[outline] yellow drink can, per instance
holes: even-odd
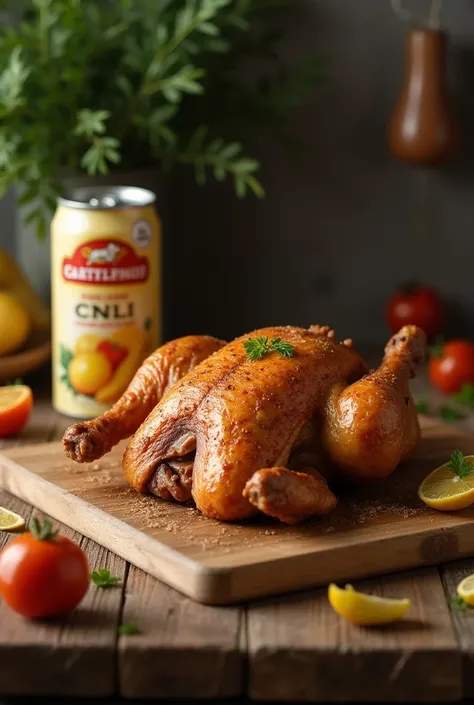
[[[155,195],[146,189],[124,186],[78,188],[59,198],[51,229],[52,292],[53,398],[54,409],[65,415],[85,419],[97,416],[111,406],[125,390],[144,358],[158,346],[161,335],[161,226],[155,207]]]

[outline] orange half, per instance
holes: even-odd
[[[27,385],[8,385],[0,388],[0,437],[6,437],[14,435],[20,432],[26,424],[30,416],[33,404],[33,396],[32,391]]]

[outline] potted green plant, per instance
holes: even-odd
[[[194,168],[198,183],[204,183],[209,175],[219,180],[233,179],[237,196],[242,197],[249,191],[261,198],[263,189],[256,175],[259,165],[244,149],[254,127],[280,126],[286,115],[312,86],[321,69],[319,57],[310,56],[288,73],[281,63],[276,50],[278,35],[265,21],[271,6],[285,4],[280,0],[76,0],[4,0],[0,4],[8,19],[0,29],[0,196],[11,185],[17,186],[20,220],[41,239],[45,237],[61,182],[71,176],[91,179],[118,172],[166,171],[179,163]],[[240,70],[244,59],[253,58],[265,59],[265,68],[255,80],[243,81]],[[35,246],[29,233],[25,248],[31,254]],[[38,273],[38,255],[36,251],[34,273]]]

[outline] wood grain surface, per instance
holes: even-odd
[[[62,526],[62,530],[79,542],[87,552],[92,566],[109,567],[114,574],[123,577],[123,585],[106,592],[91,587],[86,599],[69,619],[58,622],[29,622],[14,615],[0,602],[0,695],[44,695],[46,704],[53,695],[94,697],[111,694],[167,700],[174,697],[217,699],[234,695],[241,702],[277,700],[327,702],[366,702],[372,700],[422,702],[458,701],[460,696],[473,697],[474,610],[463,614],[449,610],[447,601],[461,578],[474,572],[473,559],[464,559],[438,568],[426,568],[353,583],[357,588],[380,594],[412,597],[413,605],[405,620],[388,628],[358,630],[337,617],[327,604],[326,591],[322,588],[234,607],[212,607],[196,603],[124,561],[92,541]],[[46,400],[38,399],[29,428],[18,438],[0,442],[0,446],[25,450],[28,444],[60,438],[68,420],[54,413]],[[0,505],[10,507],[28,519],[33,509],[0,489]],[[440,452],[450,452],[449,439],[459,440],[452,428],[431,455],[422,452],[430,468]],[[131,636],[118,636],[117,625],[134,620],[141,633]],[[435,553],[444,556],[444,531],[439,531]],[[362,506],[360,520],[370,518],[370,504]],[[0,546],[12,538],[1,533]]]
[[[330,607],[325,590],[306,593],[255,603],[249,607],[248,625],[250,696],[255,699],[317,701],[341,701],[352,699],[367,701],[457,700],[461,695],[461,660],[438,571],[432,567],[391,578],[357,583],[357,588],[369,593],[389,597],[407,597],[413,601],[406,619],[389,627],[376,629],[360,628],[341,620]]]
[[[13,448],[0,457],[0,486],[111,550],[133,564],[198,601],[211,604],[223,604],[325,584],[331,581],[354,579],[422,565],[431,565],[473,554],[474,545],[474,509],[451,515],[428,509],[417,497],[417,486],[427,473],[448,459],[453,449],[459,447],[465,452],[474,452],[474,439],[451,427],[427,421],[424,425],[422,441],[415,455],[383,483],[344,490],[338,508],[324,520],[313,520],[292,528],[266,518],[239,524],[225,524],[206,518],[193,508],[138,494],[126,485],[121,468],[122,445],[101,460],[89,465],[79,465],[65,458],[60,442]]]
[[[243,611],[235,607],[221,608],[197,604],[132,566],[127,580],[127,592],[123,612],[123,621],[142,624],[144,613],[146,617],[144,633],[121,637],[119,645],[120,690],[126,697],[186,697],[192,692],[208,698],[237,696],[242,690],[244,673],[243,662]]]

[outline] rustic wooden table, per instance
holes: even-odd
[[[413,603],[409,619],[385,629],[358,629],[339,619],[328,604],[325,590],[314,590],[237,606],[220,608],[197,604],[130,565],[117,556],[63,525],[60,530],[80,544],[88,553],[92,569],[105,567],[122,580],[121,586],[102,591],[92,587],[81,605],[65,622],[32,622],[22,619],[0,603],[0,695],[123,696],[130,698],[212,698],[237,697],[259,700],[318,701],[452,701],[474,697],[474,612],[462,613],[450,610],[447,600],[462,577],[474,572],[474,559],[356,583],[360,589],[382,595],[411,597]],[[20,437],[0,443],[0,448],[59,439],[70,421],[53,411],[46,394],[38,394],[31,422]],[[0,504],[13,509],[29,520],[36,510],[11,496],[0,492]],[[131,636],[118,636],[118,625],[135,620],[141,633]],[[414,387],[418,396],[428,396],[427,384],[422,379]],[[474,419],[469,417],[459,423],[472,431]],[[0,533],[0,547],[10,540],[10,535]],[[435,406],[439,400],[431,395],[430,403]]]

